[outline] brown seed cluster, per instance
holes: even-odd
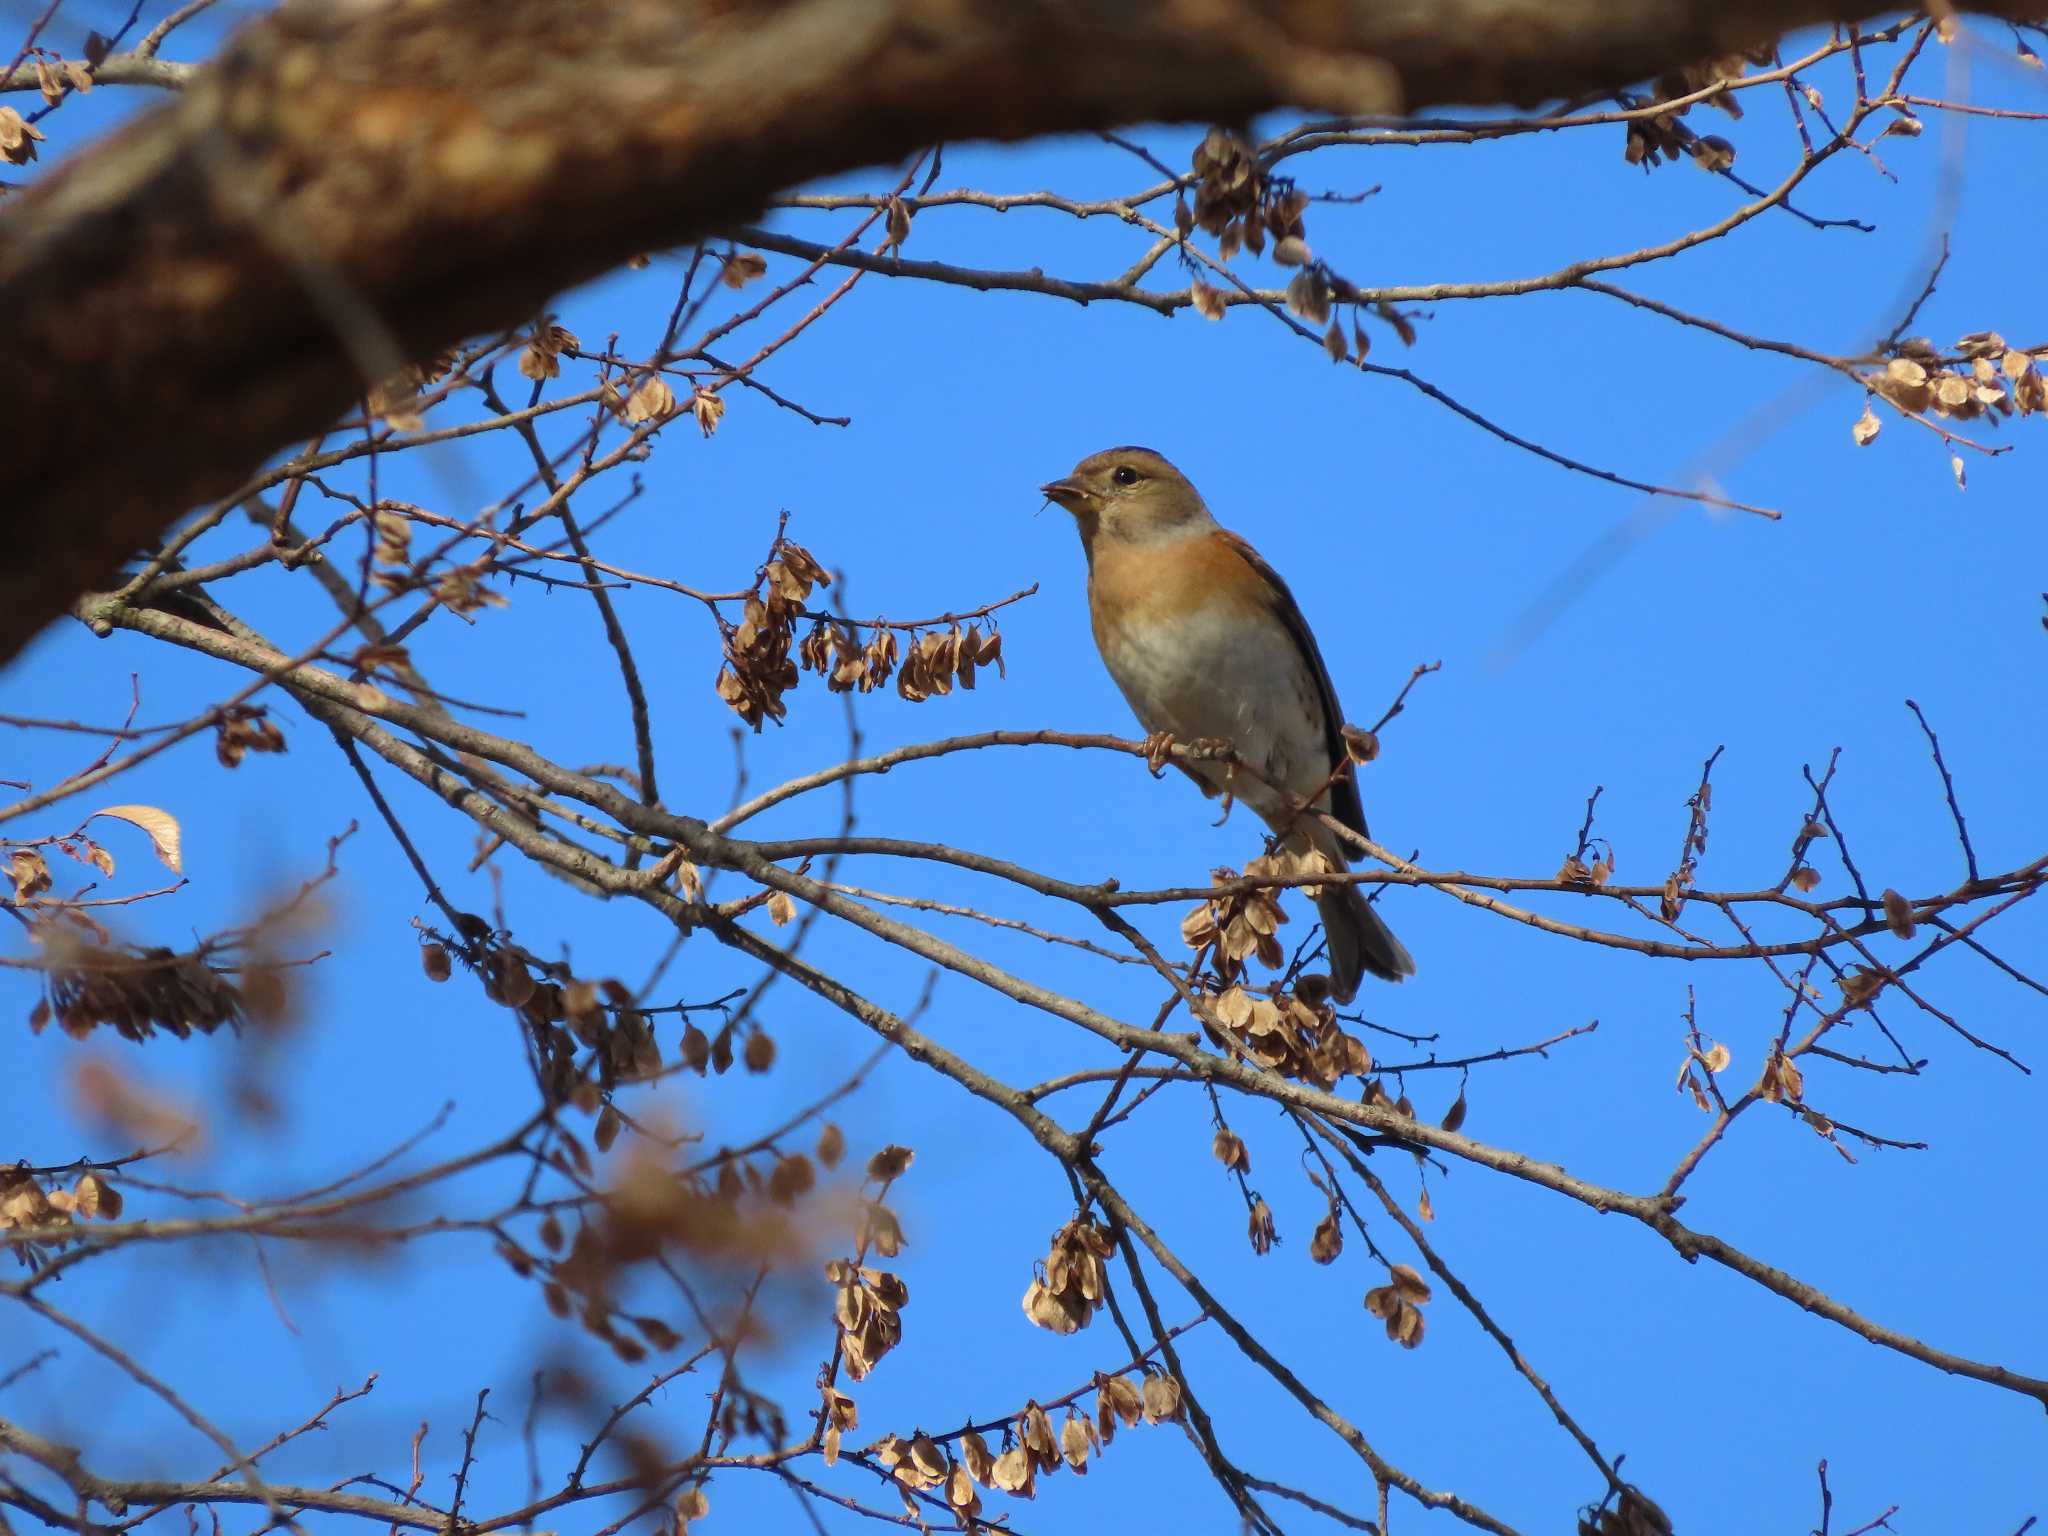
[[[45,57],[39,51],[32,61],[38,90],[46,105],[53,107],[59,104],[69,91],[86,92],[92,89],[94,82],[90,66],[85,60],[66,60],[53,56]]]
[[[1114,1242],[1105,1228],[1078,1216],[1055,1233],[1046,1259],[1037,1267],[1021,1302],[1026,1317],[1038,1326],[1060,1334],[1073,1334],[1086,1327],[1109,1290],[1105,1261],[1114,1251]]]
[[[1696,1033],[1677,1077],[1676,1091],[1690,1094],[1698,1108],[1709,1113],[1713,1107],[1702,1085],[1703,1081],[1710,1081],[1731,1064],[1732,1054],[1724,1043],[1703,1041]]]
[[[1343,1244],[1343,1234],[1338,1206],[1333,1200],[1315,1229],[1311,1239],[1310,1254],[1312,1261],[1320,1265],[1328,1265],[1341,1255]]]
[[[18,904],[30,901],[40,896],[53,886],[53,877],[46,860],[39,850],[29,847],[16,847],[9,852],[8,875],[14,887],[14,902]]]
[[[913,704],[950,693],[956,681],[961,688],[971,691],[975,688],[978,669],[992,664],[997,668],[999,677],[1007,674],[1002,657],[1002,635],[995,627],[963,626],[956,623],[947,631],[929,630],[913,640],[896,675],[898,696]],[[893,635],[883,629],[869,645],[869,652],[886,644],[888,656],[893,659],[896,650]],[[876,686],[887,677],[886,668],[880,677],[872,677],[872,669],[859,680],[863,688]]]
[[[36,144],[45,140],[44,134],[12,107],[0,107],[0,159],[15,165],[26,165],[37,158]]]
[[[797,660],[805,671],[819,674],[831,692],[871,692],[895,676],[898,697],[918,706],[933,694],[951,694],[954,683],[973,691],[976,673],[987,665],[1004,675],[1004,638],[998,628],[954,625],[945,631],[931,629],[912,639],[898,669],[896,632],[879,625],[865,646],[852,627],[835,618],[820,618],[797,649]]]
[[[658,427],[679,414],[683,407],[678,401],[673,388],[659,372],[650,372],[640,377],[627,392],[622,394],[618,385],[608,378],[600,384],[600,395],[605,405],[621,423],[633,427],[651,424]],[[713,389],[693,388],[687,407],[706,438],[714,434],[726,410],[725,398]]]
[[[535,383],[558,377],[560,373],[560,353],[580,351],[580,339],[549,316],[536,325],[520,355],[517,366],[521,375]]]
[[[781,696],[798,682],[798,667],[790,656],[794,623],[814,586],[829,586],[831,577],[806,549],[780,537],[758,576],[755,590],[744,601],[740,624],[724,626],[724,658],[714,686],[720,697],[757,733],[767,717],[780,721],[787,712]]]
[[[411,509],[404,503],[386,502],[372,510],[372,583],[387,593],[398,594],[417,590],[426,584],[429,568],[424,562],[414,564],[411,552]],[[467,616],[487,606],[506,606],[505,596],[483,584],[495,557],[487,551],[468,563],[448,566],[434,581],[431,589],[436,602],[458,615]]]
[[[1184,240],[1197,226],[1217,240],[1218,259],[1227,263],[1242,249],[1258,257],[1266,252],[1269,238],[1275,264],[1298,269],[1285,288],[1287,309],[1313,325],[1326,328],[1323,344],[1333,361],[1364,361],[1370,346],[1359,312],[1350,337],[1332,316],[1333,303],[1357,301],[1357,290],[1315,257],[1306,240],[1304,215],[1310,200],[1289,178],[1268,175],[1248,141],[1236,132],[1213,126],[1194,153],[1195,199],[1192,209],[1184,198],[1176,203],[1176,228]],[[1189,299],[1199,315],[1220,321],[1228,307],[1225,291],[1197,278],[1190,281]],[[1378,305],[1378,312],[1410,344],[1414,338],[1408,322],[1388,305]]]
[[[1775,1046],[1766,1062],[1757,1087],[1758,1096],[1768,1102],[1779,1102],[1797,1105],[1803,1093],[1803,1073],[1796,1063]]]
[[[897,1481],[908,1518],[920,1518],[912,1493],[940,1493],[962,1528],[990,1529],[993,1523],[979,1521],[982,1488],[1034,1499],[1038,1475],[1054,1475],[1063,1464],[1079,1475],[1086,1475],[1088,1462],[1112,1442],[1119,1427],[1177,1420],[1181,1410],[1181,1390],[1173,1377],[1147,1372],[1136,1385],[1124,1375],[1095,1375],[1096,1405],[1092,1416],[1071,1401],[1057,1430],[1048,1412],[1034,1401],[1001,1426],[1006,1449],[994,1454],[977,1428],[936,1439],[921,1431],[908,1438],[887,1434],[864,1452]],[[827,1420],[833,1423],[852,1412],[851,1400],[827,1390]],[[837,1441],[827,1428],[828,1454],[836,1456]],[[949,1456],[946,1441],[957,1441],[957,1452]]]
[[[1248,1146],[1238,1134],[1226,1126],[1219,1126],[1212,1142],[1212,1154],[1227,1170],[1249,1176],[1252,1164]]]
[[[797,647],[800,669],[820,674],[830,692],[870,691],[886,682],[896,666],[899,651],[893,631],[879,629],[864,646],[853,628],[841,622],[819,619]]]
[[[737,290],[764,276],[767,270],[767,258],[756,251],[735,251],[718,256],[721,265],[720,278],[725,287]]]
[[[1237,984],[1210,995],[1208,1011],[1227,1032],[1229,1048],[1292,1079],[1313,1083],[1327,1090],[1347,1075],[1363,1076],[1372,1070],[1372,1056],[1363,1042],[1340,1027],[1334,1010],[1313,986],[1289,991],[1259,992]]]
[[[824,1464],[829,1467],[836,1464],[844,1431],[858,1427],[858,1409],[854,1398],[829,1384],[821,1385],[823,1401],[822,1413],[823,1427],[821,1442]]]
[[[707,1518],[710,1510],[708,1496],[703,1486],[699,1484],[682,1490],[677,1496],[673,1505],[675,1536],[687,1536],[692,1522]],[[647,1478],[647,1482],[654,1482],[656,1478]]]
[[[1804,1080],[1801,1068],[1775,1043],[1755,1089],[1757,1097],[1767,1102],[1778,1103],[1795,1113],[1813,1131],[1831,1144],[1847,1161],[1854,1163],[1857,1159],[1837,1140],[1834,1123],[1827,1116],[1804,1101]],[[1845,973],[1841,980],[1846,1000],[1851,988],[1859,984],[1858,973]],[[1877,976],[1883,973],[1863,972],[1863,976]]]
[[[509,942],[486,950],[480,966],[486,996],[516,1010],[531,1032],[542,1063],[543,1083],[552,1104],[571,1104],[588,1114],[598,1111],[602,1094],[627,1079],[659,1072],[663,1060],[650,1020],[634,1004],[632,992],[614,978],[596,982],[575,978],[563,965],[538,963]],[[587,1066],[578,1066],[577,1054],[587,1048],[592,1054]]]
[[[1362,1102],[1368,1105],[1387,1109],[1406,1118],[1415,1119],[1415,1107],[1405,1092],[1395,1095],[1389,1093],[1382,1078],[1367,1079],[1362,1094]],[[1459,1102],[1454,1106],[1457,1124],[1463,1124],[1462,1093]],[[1447,1114],[1444,1129],[1455,1130],[1456,1126]]]
[[[485,607],[504,607],[508,602],[503,595],[483,585],[487,556],[475,562],[451,567],[438,578],[433,589],[433,595],[439,604],[459,616],[468,616]]]
[[[518,1276],[540,1278],[545,1305],[556,1317],[575,1320],[630,1365],[644,1358],[648,1347],[667,1351],[680,1345],[681,1333],[657,1317],[626,1314],[615,1299],[630,1286],[630,1269],[678,1249],[696,1261],[743,1272],[799,1262],[809,1249],[807,1233],[815,1225],[785,1211],[768,1198],[759,1171],[735,1158],[721,1162],[716,1178],[680,1175],[652,1143],[637,1138],[587,1220],[580,1217],[572,1235],[555,1212],[546,1212],[538,1226],[538,1249],[530,1252],[507,1240],[498,1252]],[[548,1154],[548,1161],[590,1183],[593,1172],[587,1152],[570,1132],[556,1129],[562,1151]]]
[[[1405,1264],[1390,1265],[1388,1284],[1368,1290],[1364,1299],[1365,1308],[1371,1315],[1384,1321],[1388,1338],[1411,1350],[1419,1345],[1424,1335],[1424,1321],[1419,1308],[1431,1299],[1431,1289],[1416,1270]]]
[[[226,711],[216,725],[216,757],[223,767],[231,769],[238,767],[247,753],[282,754],[287,750],[284,735],[262,707],[237,706]]]
[[[450,372],[458,360],[454,351],[444,351],[425,362],[407,365],[395,374],[373,386],[366,397],[365,403],[368,414],[383,421],[395,431],[411,432],[423,429],[425,411],[429,404],[424,397],[428,387]]]
[[[0,1231],[60,1228],[95,1218],[107,1221],[119,1220],[125,1203],[117,1188],[96,1172],[83,1173],[69,1190],[53,1185],[47,1187],[22,1163],[0,1169]],[[35,1244],[9,1243],[18,1263],[31,1270],[38,1268],[42,1250],[62,1249],[65,1240],[61,1235]]]
[[[1264,252],[1269,234],[1275,244],[1293,240],[1302,254],[1288,265],[1300,265],[1306,258],[1304,213],[1310,199],[1288,179],[1268,175],[1247,139],[1235,131],[1212,126],[1192,155],[1192,168],[1197,179],[1192,210],[1183,200],[1176,207],[1176,224],[1183,237],[1197,226],[1217,240],[1219,258],[1227,262],[1242,248],[1257,256]]]
[[[1630,1486],[1623,1489],[1618,1503],[1611,1509],[1603,1508],[1585,1515],[1577,1523],[1577,1536],[1671,1536],[1673,1525],[1659,1506]]]
[[[709,1073],[723,1076],[733,1065],[736,1054],[749,1071],[758,1075],[771,1070],[776,1054],[774,1042],[759,1025],[752,1026],[742,1041],[735,1025],[728,1020],[715,1034],[708,1034],[694,1023],[685,1025],[680,1051],[682,1064],[702,1077]]]
[[[835,1258],[826,1264],[826,1278],[835,1288],[834,1316],[839,1332],[839,1346],[851,1380],[863,1380],[902,1337],[901,1311],[908,1301],[907,1285],[897,1274],[871,1266],[858,1266]]]
[[[615,402],[610,398],[618,392],[608,385],[607,403],[612,404],[616,415],[626,424],[635,426],[649,421],[660,423],[669,419],[676,413],[677,405],[673,389],[659,374],[649,374],[636,383],[629,393]]]
[[[1205,901],[1190,912],[1181,923],[1182,940],[1193,950],[1211,949],[1214,969],[1227,982],[1244,976],[1247,960],[1255,957],[1270,970],[1284,966],[1286,954],[1277,937],[1277,929],[1287,921],[1277,887],[1223,894]],[[1258,857],[1245,864],[1244,878],[1284,878],[1327,871],[1318,854],[1309,856],[1316,864],[1285,854]],[[1239,873],[1226,866],[1212,870],[1212,886],[1223,886],[1237,881]]]
[[[828,586],[831,578],[808,551],[779,537],[772,557],[762,569],[754,592],[744,600],[740,624],[726,627],[724,659],[715,684],[719,696],[757,732],[766,718],[781,720],[787,712],[782,696],[797,684],[802,670],[818,674],[832,693],[871,692],[895,677],[898,696],[913,703],[960,688],[974,690],[979,669],[992,665],[1004,676],[1001,632],[992,625],[953,623],[912,633],[906,648],[900,648],[895,628],[879,620],[861,627],[838,618],[810,613],[803,607],[814,586]],[[812,621],[801,641],[794,640],[798,620]],[[865,643],[858,637],[860,627],[873,631]]]
[[[1896,937],[1902,940],[1911,940],[1917,932],[1917,923],[1912,903],[1894,888],[1886,888],[1882,894],[1881,901],[1888,929]]]
[[[1611,846],[1605,845],[1604,840],[1596,839],[1575,853],[1568,855],[1553,878],[1560,883],[1590,888],[1603,886],[1611,879],[1614,869],[1614,858]],[[1584,856],[1589,851],[1597,856],[1589,864]]]
[[[104,1024],[125,1038],[139,1043],[160,1029],[182,1040],[197,1032],[211,1035],[224,1024],[239,1028],[248,1015],[243,994],[237,986],[194,954],[181,955],[166,948],[120,948],[83,942],[67,937],[60,946],[51,945],[53,965],[46,973],[46,996],[35,1004],[28,1022],[38,1032],[54,1018],[65,1034],[80,1040]]]
[[[1624,155],[1628,164],[1648,167],[1689,157],[1705,170],[1718,171],[1733,167],[1735,146],[1722,136],[1697,134],[1681,120],[1690,110],[1690,103],[1649,118],[1634,120],[1628,123]],[[1676,101],[1742,76],[1746,63],[1770,63],[1770,53],[1760,55],[1733,53],[1670,70],[1657,81],[1651,103]],[[1739,120],[1743,114],[1738,96],[1723,89],[1706,98],[1706,103]]]
[[[1303,975],[1291,990],[1250,988],[1244,981],[1250,959],[1276,971],[1287,964],[1287,954],[1276,933],[1287,920],[1277,888],[1223,893],[1200,904],[1182,920],[1182,939],[1199,954],[1206,950],[1218,984],[1205,993],[1204,1025],[1214,1045],[1260,1062],[1286,1076],[1331,1087],[1344,1075],[1363,1075],[1371,1070],[1372,1057],[1362,1041],[1340,1028],[1334,1008],[1328,1003],[1324,977]],[[1311,850],[1301,854],[1279,853],[1252,859],[1243,870],[1244,877],[1300,879],[1331,871],[1323,855]],[[1236,871],[1223,866],[1212,872],[1212,885],[1225,886],[1239,879]],[[1217,1155],[1224,1158],[1224,1141],[1219,1135]]]
[[[1271,1250],[1279,1240],[1275,1220],[1268,1202],[1261,1198],[1256,1198],[1248,1210],[1248,1239],[1255,1255],[1263,1256]]]
[[[2048,383],[2040,370],[2041,354],[2010,348],[1999,333],[1990,330],[1961,337],[1946,357],[1927,338],[1909,337],[1897,343],[1884,368],[1862,376],[1870,389],[1900,410],[1915,414],[1929,413],[1960,422],[1984,418],[1995,423],[2016,414],[2024,417],[2048,408]],[[1867,407],[1852,431],[1858,445],[1866,445],[1878,435],[1879,421]]]

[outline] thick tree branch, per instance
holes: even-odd
[[[377,376],[470,335],[521,323],[551,296],[642,251],[692,239],[758,212],[774,192],[955,137],[1009,139],[1146,120],[1239,120],[1280,105],[1381,112],[1447,103],[1526,103],[1621,86],[1675,65],[1872,9],[1860,0],[1439,0],[1435,3],[1296,7],[1241,0],[1172,0],[1112,9],[1073,0],[827,0],[589,8],[538,0],[442,0],[429,6],[292,4],[243,30],[183,94],[33,186],[0,221],[0,325],[26,363],[0,379],[0,409],[13,449],[0,468],[11,555],[0,575],[0,660],[193,503],[229,495],[271,454],[322,429]],[[1973,10],[2027,10],[2024,0],[1985,0]]]

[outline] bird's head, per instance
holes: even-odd
[[[1085,545],[1092,553],[1098,540],[1140,543],[1176,538],[1213,526],[1213,520],[1198,492],[1172,464],[1153,450],[1125,445],[1083,458],[1068,475],[1039,487],[1044,495],[1074,515]]]

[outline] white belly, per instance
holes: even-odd
[[[1148,732],[1168,731],[1184,742],[1205,738],[1225,738],[1266,779],[1302,799],[1323,786],[1330,769],[1321,698],[1309,665],[1280,621],[1248,622],[1241,609],[1212,606],[1194,610],[1175,620],[1137,625],[1107,637],[1103,659],[1137,717]],[[1265,790],[1243,779],[1226,784],[1222,768],[1190,764],[1208,783],[1230,789],[1268,820],[1288,809]]]

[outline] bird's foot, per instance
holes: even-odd
[[[1149,734],[1144,740],[1144,757],[1151,775],[1155,778],[1161,777],[1177,740],[1171,731],[1160,731]]]

